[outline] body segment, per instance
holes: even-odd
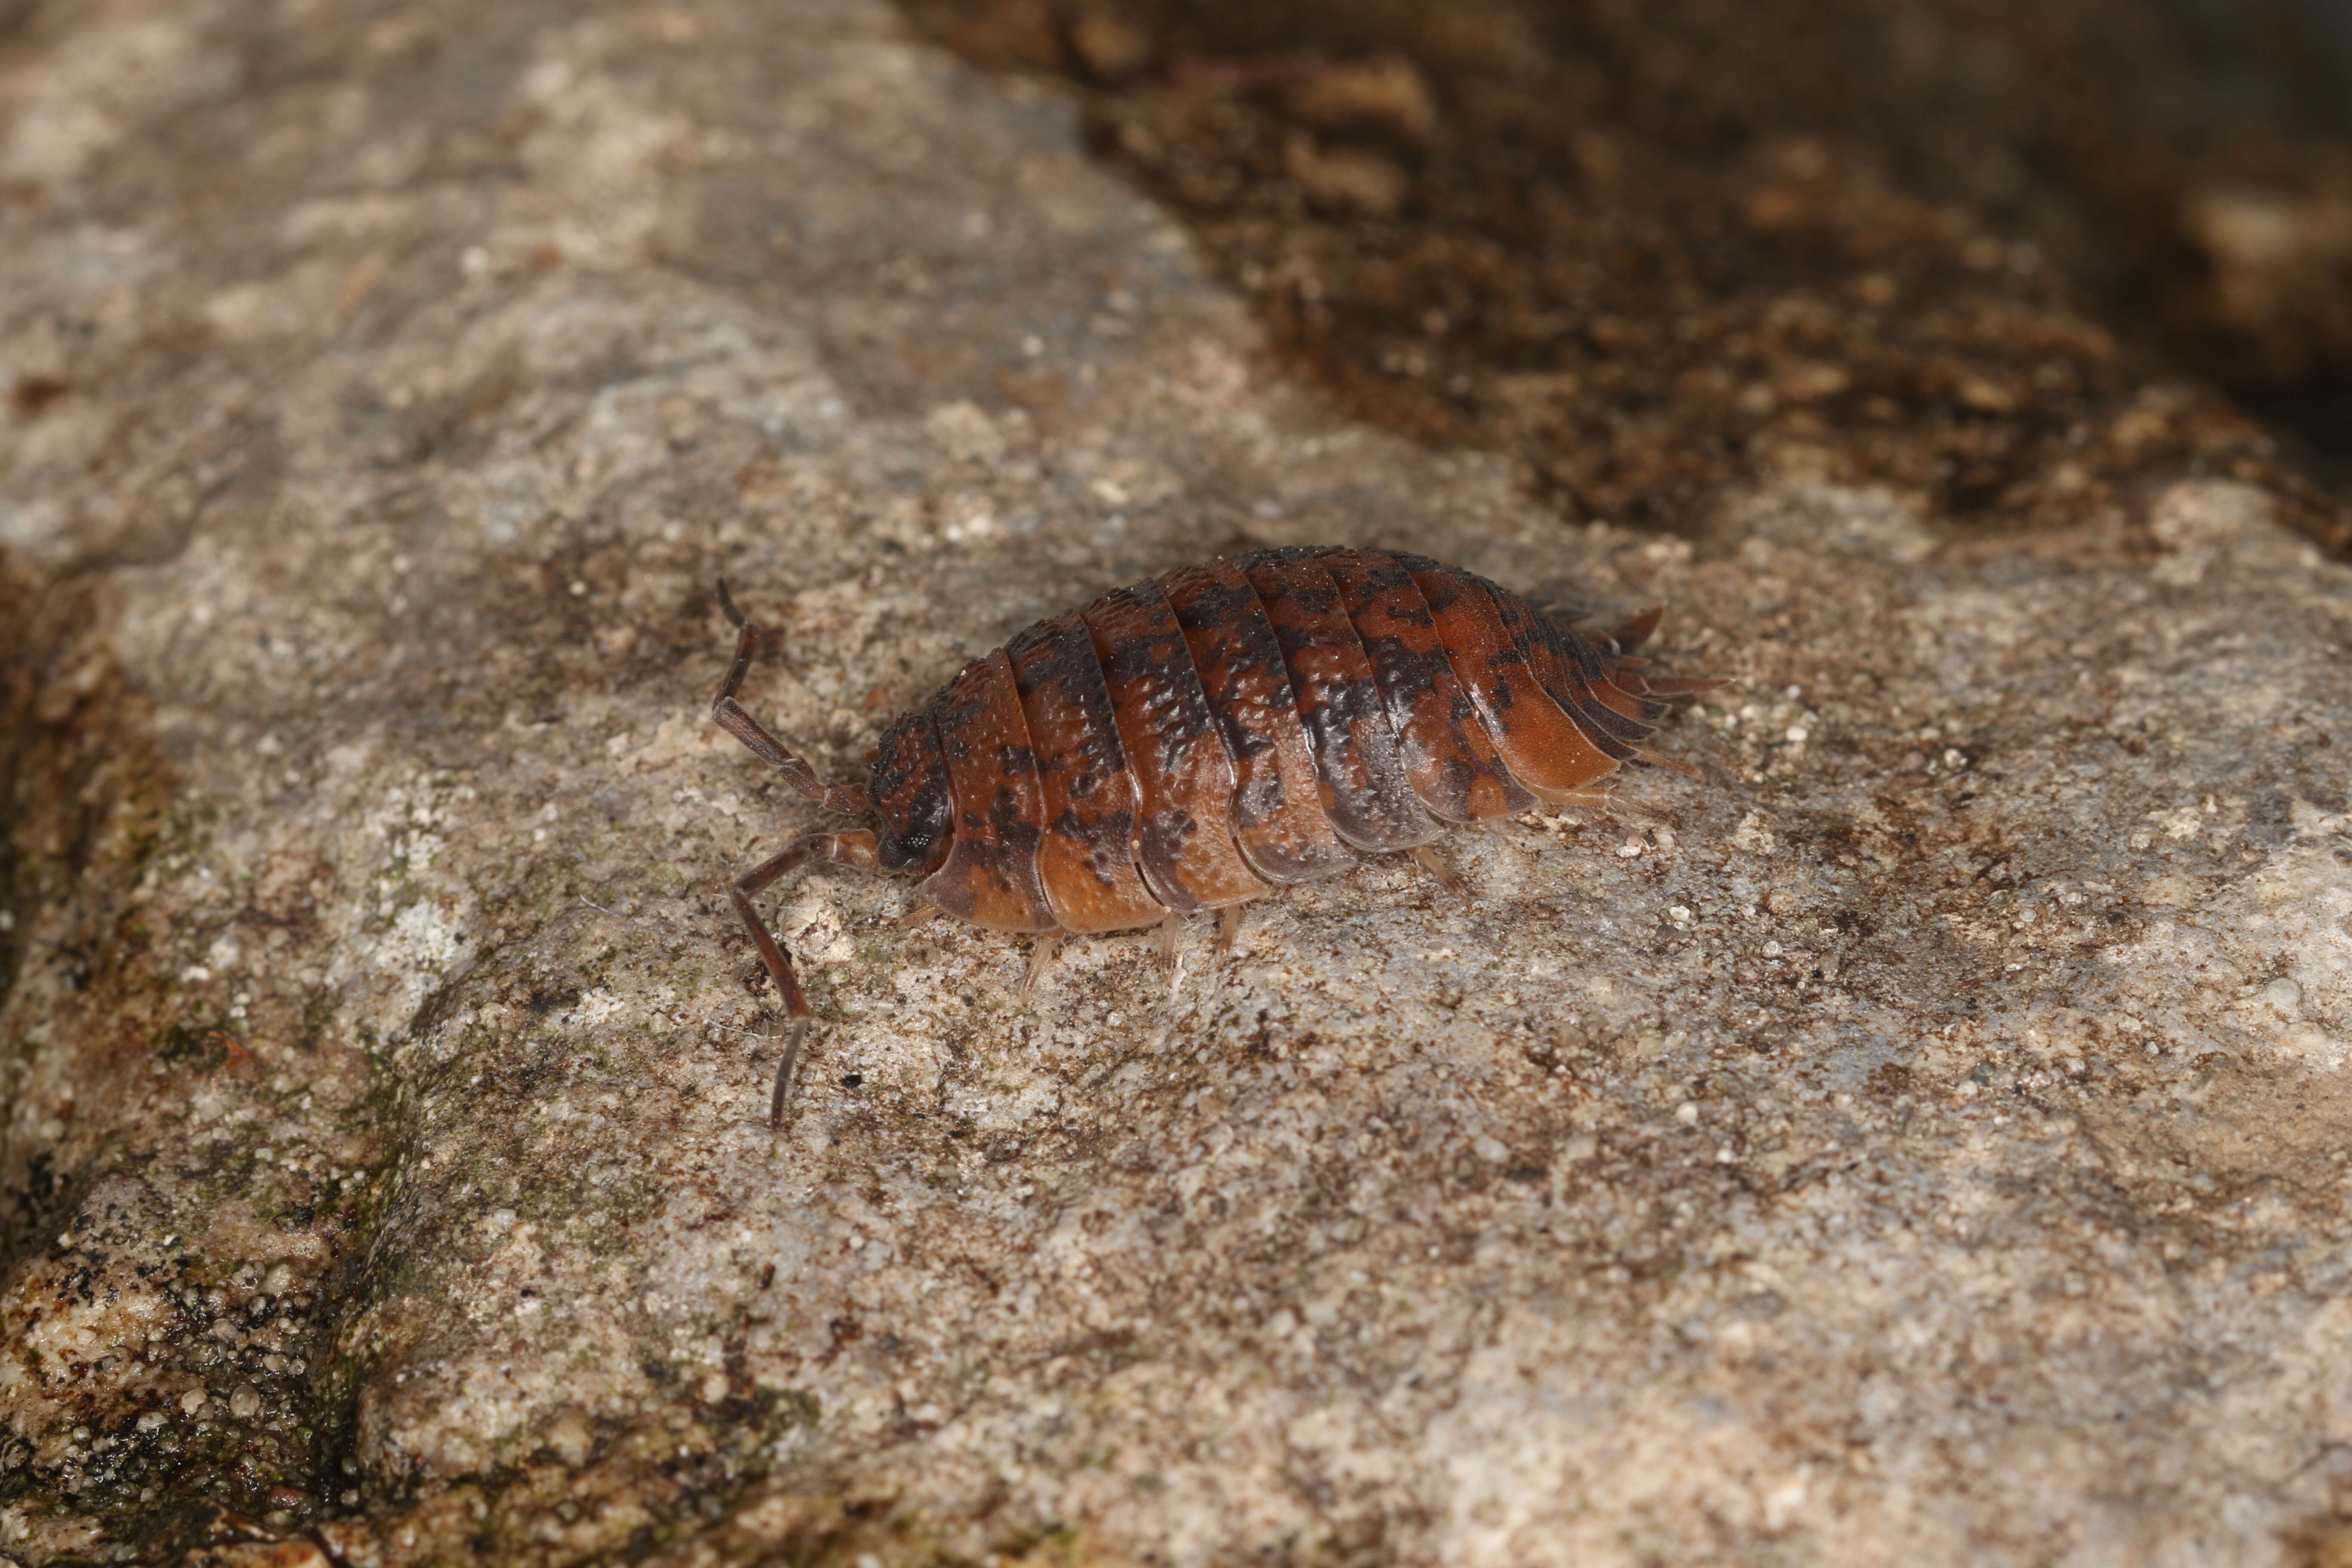
[[[1236,782],[1229,810],[1230,829],[1253,870],[1268,882],[1286,884],[1321,879],[1355,863],[1322,806],[1316,766],[1278,640],[1249,579],[1234,562],[1216,561],[1181,569],[1159,580],[1183,631],[1190,654],[1235,767]]]
[[[1559,801],[1594,785],[1632,755],[1632,747],[1610,734],[1588,729],[1548,694],[1538,679],[1531,640],[1515,610],[1532,619],[1535,613],[1511,595],[1496,595],[1482,579],[1422,558],[1400,556],[1430,608],[1452,668],[1506,767],[1520,785],[1543,800]]]
[[[1435,619],[1408,569],[1393,555],[1374,552],[1330,551],[1322,560],[1339,589],[1362,641],[1399,739],[1401,759],[1419,799],[1433,816],[1448,824],[1465,824],[1527,809],[1536,799],[1506,768],[1476,707],[1455,677]]]
[[[1107,594],[1082,611],[1112,700],[1115,722],[1142,802],[1136,834],[1137,860],[1148,886],[1159,902],[1175,910],[1223,908],[1255,896],[1272,886],[1250,870],[1228,826],[1236,773],[1174,613],[1156,581]]]
[[[1058,929],[1040,879],[1038,852],[1045,827],[1045,794],[1009,659],[1002,650],[971,662],[931,704],[953,800],[953,843],[945,863],[922,884],[926,895],[942,910],[987,928],[1017,931],[1047,931]]]
[[[1086,624],[1075,612],[1030,627],[1007,645],[1020,701],[1035,756],[1044,804],[1043,833],[1038,852],[1039,880],[1060,929],[1084,933],[1128,929],[1160,919],[1163,909],[1145,885],[1132,853],[1140,797],[1116,727],[1110,694]]]
[[[1316,762],[1321,806],[1336,835],[1358,850],[1402,850],[1432,842],[1444,831],[1418,800],[1402,759],[1399,741],[1369,656],[1330,572],[1313,551],[1265,552],[1239,561],[1271,623],[1289,673],[1296,710]]]

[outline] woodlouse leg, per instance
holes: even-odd
[[[760,646],[761,631],[736,607],[723,581],[718,583],[718,593],[722,611],[739,630],[734,660],[713,704],[713,719],[765,762],[777,768],[797,791],[834,811],[856,816],[867,809],[864,796],[850,787],[823,779],[807,762],[792,752],[738,703],[735,693],[745,678]]]
[[[1172,909],[1155,928],[1158,960],[1172,995],[1178,984],[1178,946],[1181,934],[1182,915]]]
[[[1031,1001],[1046,977],[1061,944],[1063,933],[1057,931],[1040,933],[1034,947],[1022,989],[1024,1003]]]
[[[1240,902],[1224,906],[1218,910],[1220,925],[1217,950],[1221,955],[1229,953],[1234,950],[1241,930],[1244,907]]]
[[[1465,881],[1433,846],[1423,846],[1412,849],[1412,855],[1418,864],[1447,890],[1467,902],[1472,901],[1469,889]]]
[[[789,958],[752,904],[752,898],[787,874],[819,858],[867,869],[877,868],[877,842],[873,832],[861,830],[845,833],[810,833],[793,840],[780,852],[740,878],[730,888],[730,897],[784,1005],[789,1020],[784,1051],[779,1065],[772,1095],[770,1126],[779,1128],[790,1082],[808,1026],[811,1011]]]
[[[898,929],[910,929],[928,922],[944,912],[937,905],[926,902],[918,902],[899,916],[895,922]]]

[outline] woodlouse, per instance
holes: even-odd
[[[792,870],[818,858],[923,879],[927,907],[991,929],[1040,933],[1033,984],[1062,932],[1108,932],[1161,923],[1171,956],[1174,918],[1195,909],[1223,910],[1226,943],[1240,903],[1280,886],[1331,877],[1355,864],[1358,851],[1412,851],[1449,888],[1461,885],[1429,847],[1450,827],[1521,811],[1538,802],[1598,804],[1601,781],[1630,759],[1699,774],[1643,747],[1670,699],[1721,684],[1707,679],[1644,675],[1634,654],[1664,613],[1653,607],[1596,645],[1486,579],[1417,555],[1338,548],[1285,548],[1192,565],[1104,595],[1080,609],[1035,624],[964,668],[928,701],[898,718],[881,737],[865,794],[823,779],[736,701],[761,638],[719,584],[720,605],[739,631],[733,663],[712,708],[716,721],[827,810],[877,817],[877,830],[807,833],[732,884],[730,897],[791,1016],[770,1115],[778,1123],[811,1012],[788,958],[751,900]]]

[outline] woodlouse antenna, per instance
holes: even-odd
[[[861,830],[843,833],[814,833],[803,836],[731,885],[729,895],[784,1005],[789,1019],[785,1047],[778,1067],[772,1097],[770,1126],[779,1127],[792,1079],[809,1025],[811,1009],[789,958],[752,904],[753,897],[786,875],[813,860],[823,859],[871,870],[877,868],[877,838],[872,831]]]
[[[735,695],[748,674],[760,646],[761,629],[741,615],[721,578],[717,584],[721,609],[739,629],[734,659],[712,707],[713,719],[760,757],[776,768],[796,791],[824,805],[826,809],[848,815],[863,815],[867,803],[856,790],[824,779],[805,760],[794,753],[740,706]]]

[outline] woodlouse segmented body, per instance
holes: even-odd
[[[837,811],[873,814],[879,829],[805,835],[738,881],[730,892],[793,1019],[771,1106],[778,1121],[810,1010],[788,960],[750,899],[797,866],[820,858],[920,878],[929,905],[977,925],[1044,935],[1131,930],[1345,871],[1364,852],[1412,850],[1451,883],[1426,847],[1449,829],[1548,802],[1595,801],[1601,781],[1630,759],[1692,771],[1643,747],[1671,698],[1720,683],[1645,674],[1633,652],[1659,622],[1654,608],[1595,645],[1484,578],[1416,555],[1333,548],[1270,550],[1182,568],[1032,626],[964,669],[883,734],[865,795],[823,780],[736,703],[760,636],[719,590],[740,638],[713,716],[804,793]]]

